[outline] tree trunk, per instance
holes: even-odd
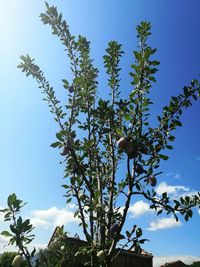
[[[103,267],[111,267],[111,258],[107,258],[105,264],[104,263]]]

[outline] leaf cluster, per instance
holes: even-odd
[[[9,245],[16,245],[21,253],[25,256],[26,259],[29,264],[30,267],[31,265],[30,261],[33,256],[34,256],[35,250],[35,248],[30,254],[26,246],[32,242],[34,238],[34,234],[32,234],[32,232],[34,228],[32,224],[30,223],[30,219],[27,219],[23,220],[21,216],[19,214],[21,211],[22,207],[26,204],[22,200],[18,199],[15,193],[14,193],[10,195],[9,194],[7,201],[7,203],[8,207],[4,209],[0,210],[0,212],[4,213],[4,221],[9,221],[10,223],[10,231],[5,230],[0,233],[2,235],[8,238],[9,238]]]

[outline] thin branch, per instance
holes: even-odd
[[[85,220],[85,218],[83,210],[80,199],[78,193],[78,191],[76,187],[73,187],[73,188],[75,192],[75,194],[78,204],[81,216],[82,225],[83,227],[83,231],[88,242],[90,245],[91,239],[89,233],[87,232],[87,228]]]

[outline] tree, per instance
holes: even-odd
[[[187,266],[194,267],[199,267],[200,265],[200,261],[195,261],[197,262],[194,262],[190,265]]]
[[[18,262],[23,260],[21,256],[25,258],[27,263],[29,267],[33,267],[31,261],[36,251],[35,249],[30,253],[27,247],[27,245],[31,243],[34,238],[34,234],[31,233],[34,229],[31,223],[30,224],[30,219],[23,220],[21,216],[18,214],[20,213],[22,208],[26,203],[23,203],[23,201],[17,198],[17,197],[14,192],[13,194],[9,195],[7,202],[8,207],[0,211],[4,213],[4,221],[8,221],[11,222],[10,227],[10,232],[6,230],[7,231],[2,231],[0,234],[5,236],[10,239],[9,241],[9,245],[14,245],[14,244],[18,247],[19,251],[18,256],[20,259],[19,258]],[[19,266],[19,262],[18,265],[13,265],[15,266]],[[23,261],[22,264],[23,266]]]
[[[149,22],[142,22],[137,27],[138,51],[134,51],[135,60],[130,74],[132,78],[131,84],[133,89],[127,99],[122,99],[120,95],[120,60],[123,54],[122,45],[114,41],[110,41],[103,58],[105,68],[108,78],[109,98],[103,99],[97,96],[98,81],[97,83],[98,69],[93,65],[93,61],[90,56],[90,44],[84,36],[75,37],[70,33],[69,26],[54,6],[50,6],[46,2],[46,12],[40,15],[42,22],[49,25],[52,29],[52,33],[58,37],[64,46],[70,61],[70,68],[73,75],[72,81],[63,78],[63,87],[68,91],[68,103],[63,105],[57,98],[54,89],[46,79],[44,73],[29,55],[21,56],[21,62],[18,67],[28,76],[32,76],[38,83],[59,128],[56,135],[57,139],[51,146],[62,150],[63,162],[66,168],[64,174],[66,182],[63,186],[66,191],[67,204],[72,201],[77,203],[78,208],[74,215],[80,219],[80,224],[88,244],[87,251],[90,255],[90,261],[85,264],[93,267],[99,265],[109,267],[124,247],[136,248],[136,252],[140,253],[140,244],[144,243],[147,239],[141,239],[142,229],[135,225],[125,232],[124,226],[129,208],[136,195],[142,197],[151,203],[151,207],[158,215],[162,213],[172,214],[178,222],[180,214],[187,220],[193,216],[192,207],[200,205],[200,194],[183,197],[178,200],[171,200],[165,192],[160,199],[153,188],[156,184],[159,171],[160,161],[168,159],[164,151],[173,149],[172,143],[175,138],[173,131],[181,125],[180,117],[184,109],[192,105],[193,100],[197,100],[200,94],[200,82],[195,78],[189,85],[184,87],[182,93],[172,97],[169,105],[164,107],[161,115],[157,116],[158,122],[156,127],[152,127],[149,122],[150,110],[152,103],[149,94],[152,85],[156,80],[154,75],[157,71],[158,61],[152,58],[156,51],[148,45],[148,39],[151,34],[151,26]],[[124,177],[119,177],[118,172],[121,167],[124,171]],[[124,203],[122,212],[120,209],[119,199]],[[119,250],[119,242],[122,242],[122,248]],[[81,249],[79,253],[85,253]]]
[[[11,267],[11,264],[14,258],[17,254],[18,253],[12,252],[5,252],[1,255],[0,256],[0,267]]]
[[[82,257],[78,257],[78,251],[79,247],[78,244],[73,244],[75,245],[70,244],[68,237],[68,233],[65,233],[62,227],[59,227],[56,232],[53,242],[50,243],[46,249],[42,250],[41,249],[37,255],[37,267],[63,267],[67,266],[72,267],[84,267],[83,263],[87,261],[87,260],[86,256],[85,259]],[[77,257],[73,257],[76,253]]]
[[[15,257],[16,255],[17,257],[17,253],[15,252],[5,252],[1,255],[0,256],[0,267],[10,267],[12,266],[12,262]],[[28,266],[27,265],[26,262],[23,262],[21,266],[24,267]]]

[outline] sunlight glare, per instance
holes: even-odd
[[[15,47],[20,45],[23,41],[26,28],[26,23],[28,20],[28,14],[31,7],[32,6],[27,3],[30,1],[18,0],[20,1],[8,0],[0,0],[0,53],[5,53],[12,52],[12,50],[15,50]]]

